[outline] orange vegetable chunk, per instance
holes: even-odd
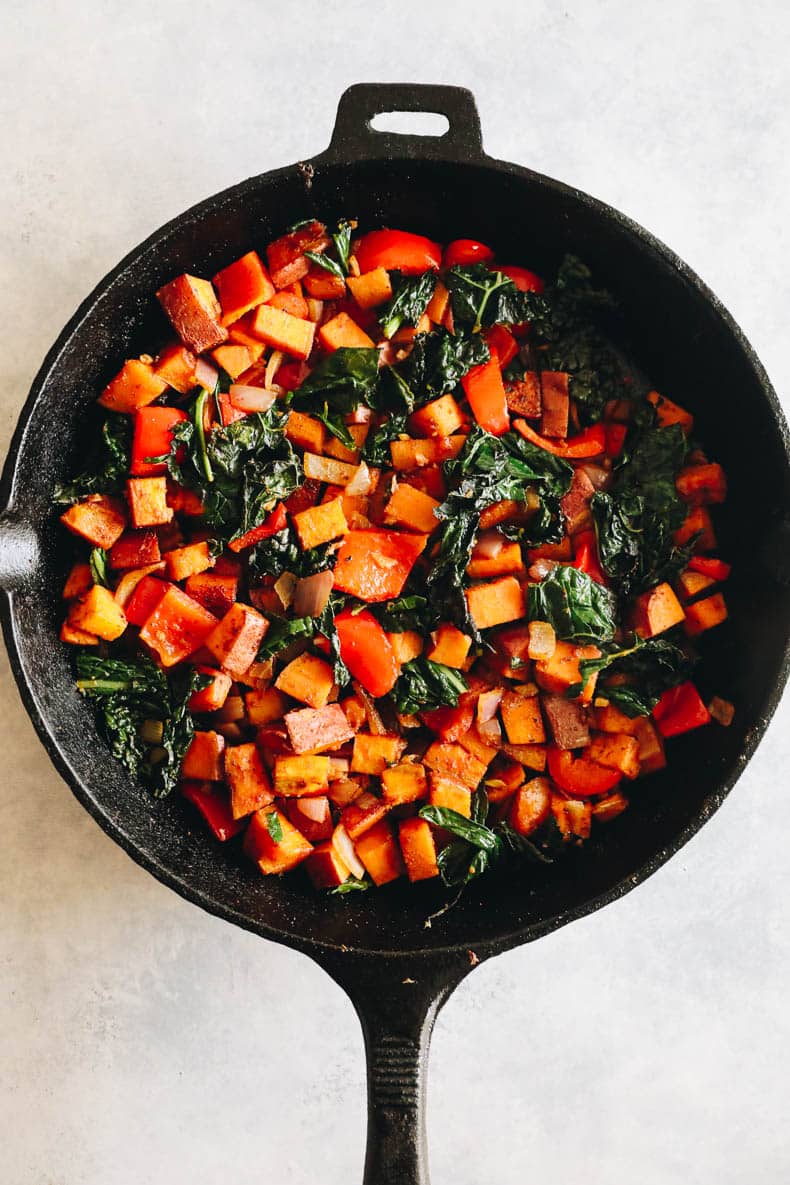
[[[133,527],[138,528],[152,527],[169,523],[173,517],[173,510],[167,503],[167,483],[165,477],[153,476],[151,477],[133,477],[128,480],[126,489]]]
[[[526,609],[523,591],[518,581],[512,576],[506,576],[492,582],[473,586],[467,590],[466,597],[470,614],[478,629],[484,629],[518,620],[525,616]]]
[[[107,641],[112,641],[121,636],[126,629],[127,621],[124,611],[116,601],[111,591],[103,586],[96,585],[73,602],[68,615],[68,622],[71,627],[96,636]]]
[[[399,848],[388,822],[383,820],[359,837],[355,844],[356,854],[373,881],[378,886],[391,882],[404,874],[405,869]]]
[[[373,348],[375,344],[365,331],[345,312],[341,312],[321,326],[318,336],[321,346],[331,353],[340,348]]]
[[[251,607],[237,602],[230,609],[205,640],[206,649],[216,658],[222,668],[228,672],[234,679],[241,679],[256,658],[259,646],[269,627],[269,621]]]
[[[185,659],[201,647],[217,624],[217,619],[176,585],[168,585],[166,590],[141,628],[139,639],[157,654],[163,666],[169,667]]]
[[[375,307],[390,299],[394,295],[388,272],[381,266],[357,277],[349,276],[347,280],[348,287],[354,299],[360,308],[367,309]]]
[[[258,306],[251,324],[251,330],[255,336],[269,345],[302,360],[307,359],[312,349],[315,330],[314,323],[267,304]]]
[[[551,784],[547,778],[539,777],[532,779],[517,789],[510,811],[509,820],[513,828],[521,835],[528,836],[538,828],[548,817],[551,807]]]
[[[225,776],[230,788],[231,808],[234,819],[240,818],[266,806],[274,799],[268,775],[257,747],[254,743],[246,743],[228,748],[225,752]]]
[[[222,315],[222,325],[227,326],[236,321],[258,305],[267,301],[275,294],[275,288],[267,271],[256,251],[250,251],[215,275],[213,282],[218,292]]]
[[[400,526],[410,530],[428,535],[436,529],[440,521],[435,513],[439,506],[439,502],[422,491],[406,483],[398,483],[384,510],[384,521],[386,525]]]
[[[684,621],[686,615],[683,608],[671,587],[668,583],[664,582],[636,598],[635,607],[635,631],[643,638],[653,637]]]
[[[409,879],[412,882],[433,878],[439,874],[434,837],[430,824],[425,820],[416,817],[404,820],[399,825],[399,840],[403,859]]]
[[[380,602],[399,596],[415,562],[426,546],[428,536],[383,530],[351,530],[345,536],[338,551],[334,572],[334,588],[369,602]]]
[[[334,675],[332,667],[321,658],[306,652],[294,659],[281,671],[274,686],[286,694],[316,709],[322,708],[327,702],[334,685]]]
[[[208,542],[199,542],[168,551],[165,557],[168,575],[175,583],[184,580],[191,576],[197,575],[212,567],[215,561],[210,557]]]
[[[156,294],[164,311],[181,339],[196,355],[221,344],[227,337],[227,331],[221,324],[221,309],[213,287],[209,281],[183,273],[164,286]]]
[[[74,505],[61,515],[61,520],[72,533],[80,536],[96,547],[108,549],[119,539],[126,527],[126,520],[122,505],[114,499],[104,495],[93,495],[84,501]]]
[[[270,805],[252,814],[244,839],[244,850],[254,861],[264,875],[277,875],[289,871],[311,855],[313,847],[283,813]],[[275,840],[273,833],[280,837]],[[269,822],[270,815],[274,819]]]
[[[149,363],[141,360],[127,360],[120,371],[105,388],[98,401],[104,407],[116,412],[130,413],[151,403],[167,389],[167,383],[155,374],[153,366]]]

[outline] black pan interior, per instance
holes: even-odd
[[[659,864],[711,812],[739,773],[774,705],[786,665],[789,590],[780,578],[782,517],[790,507],[787,448],[780,416],[758,367],[731,323],[689,275],[627,222],[575,192],[512,166],[376,160],[348,165],[319,163],[309,192],[295,168],[252,180],[202,205],[149,240],[89,300],[43,368],[13,479],[13,500],[19,514],[40,527],[43,562],[35,581],[14,595],[11,629],[28,700],[54,758],[90,812],[136,859],[193,900],[254,930],[303,946],[315,943],[374,951],[479,946],[535,936],[623,890]],[[713,726],[672,742],[669,770],[634,785],[631,810],[551,869],[510,865],[469,888],[458,905],[426,930],[424,919],[443,899],[435,886],[396,885],[378,893],[320,897],[301,878],[262,879],[233,845],[215,845],[178,797],[159,804],[131,785],[97,736],[91,711],[74,691],[68,657],[57,638],[68,546],[47,503],[52,485],[79,464],[80,423],[97,393],[124,358],[155,349],[169,334],[152,293],[183,269],[207,277],[252,246],[260,248],[289,224],[316,212],[325,219],[355,215],[364,226],[401,225],[446,241],[460,235],[492,243],[501,262],[518,262],[550,273],[566,250],[579,253],[624,309],[623,339],[658,388],[695,412],[699,437],[729,473],[730,499],[717,520],[723,554],[738,560],[728,596],[732,620],[704,642],[703,692],[717,692],[735,701],[735,724],[727,730]]]

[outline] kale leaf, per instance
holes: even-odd
[[[378,317],[385,337],[389,339],[404,325],[416,326],[424,313],[436,287],[437,279],[435,272],[428,271],[416,276],[410,276],[395,272],[390,272],[390,280],[393,286],[393,297],[379,310]]]
[[[378,467],[389,467],[391,463],[390,443],[398,438],[407,431],[406,425],[407,419],[406,413],[391,413],[382,423],[369,432],[362,450],[361,458],[370,465]]]
[[[666,637],[643,639],[635,635],[627,646],[612,645],[606,648],[600,659],[580,660],[581,681],[568,691],[568,696],[578,695],[590,676],[596,671],[605,672],[605,679],[599,686],[601,694],[628,716],[648,715],[666,690],[683,682],[690,677],[696,658]],[[608,682],[608,676],[628,676],[628,682]]]
[[[114,494],[120,492],[129,474],[132,430],[132,420],[129,416],[111,412],[104,420],[94,442],[87,450],[89,459],[85,470],[69,481],[56,486],[52,496],[53,503],[60,505],[69,505],[91,494]]]
[[[553,626],[558,638],[579,643],[606,644],[612,640],[616,626],[616,600],[610,591],[587,574],[569,565],[561,565],[553,569],[541,582],[528,586],[528,611],[530,620],[546,621]]]
[[[488,345],[480,335],[470,335],[461,331],[451,334],[441,326],[429,334],[417,334],[408,357],[400,364],[382,369],[382,388],[385,400],[384,406],[393,409],[404,409],[410,412],[454,389],[469,370],[488,361],[490,357]]]
[[[372,408],[378,407],[379,365],[379,352],[376,348],[357,347],[351,348],[341,347],[321,360],[308,377],[292,395],[291,404],[295,409],[311,414],[323,422],[329,431],[347,447],[353,449],[355,445],[345,423],[345,416],[355,410],[360,402]]]
[[[297,577],[313,575],[333,566],[335,561],[335,546],[331,544],[322,545],[303,551],[294,527],[290,523],[286,528],[255,545],[246,552],[250,576],[256,580],[266,576],[277,577],[288,571]]]
[[[106,587],[110,587],[110,578],[108,560],[108,554],[106,550],[97,547],[92,549],[89,559],[89,563],[91,574],[94,584]]]
[[[409,715],[445,706],[456,707],[461,694],[469,689],[466,680],[459,670],[429,660],[421,656],[404,665],[391,694],[398,711]]]
[[[335,614],[344,604],[345,598],[339,594],[332,594],[322,613],[315,617],[285,618],[271,617],[269,628],[258,652],[257,659],[263,661],[278,654],[299,639],[312,640],[318,635],[326,637],[329,643],[335,680],[340,687],[349,684],[351,676],[340,655],[340,646],[334,622]]]
[[[534,292],[522,292],[509,277],[498,271],[494,271],[482,264],[457,265],[449,269],[445,278],[445,282],[450,294],[454,325],[471,326],[472,333],[478,333],[482,327],[498,324],[512,324],[530,321],[543,312],[544,298]]]
[[[377,618],[384,629],[390,632],[397,633],[411,630],[425,634],[429,632],[435,620],[429,601],[422,594],[406,595],[394,600],[371,605],[370,610]]]

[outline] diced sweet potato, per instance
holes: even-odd
[[[184,758],[182,768],[182,776],[186,778],[211,781],[222,781],[224,776],[224,765],[225,737],[215,731],[202,731],[196,730]]]
[[[663,739],[651,720],[639,717],[637,733],[640,773],[644,775],[664,768],[667,764],[664,749]]]
[[[462,669],[470,651],[472,639],[449,623],[443,623],[436,629],[433,639],[426,656],[430,661],[457,669]]]
[[[412,883],[434,877],[439,874],[434,836],[430,824],[425,820],[415,817],[401,821],[399,825],[399,842],[408,877]]]
[[[533,620],[528,623],[528,644],[527,655],[531,660],[545,661],[551,658],[555,651],[557,643],[556,635],[553,626],[549,623],[537,620]]]
[[[319,454],[323,452],[326,442],[326,428],[322,422],[307,414],[290,410],[286,426],[286,435],[293,444],[305,451]]]
[[[397,662],[401,665],[411,661],[422,653],[424,646],[423,636],[415,631],[403,631],[396,633],[387,633],[387,637],[392,647]]]
[[[497,749],[483,741],[476,727],[472,726],[458,738],[458,743],[473,757],[485,766],[489,765],[494,759],[497,753]]]
[[[636,633],[645,638],[653,637],[684,621],[685,615],[683,608],[668,582],[663,582],[636,598],[634,610],[634,622]]]
[[[163,309],[182,341],[197,355],[218,345],[227,338],[227,331],[221,324],[221,309],[212,285],[209,281],[183,273],[167,284],[156,293]]]
[[[682,572],[678,578],[678,582],[682,596],[686,600],[693,598],[712,586],[717,582],[709,576],[699,572],[688,569]]]
[[[275,288],[267,271],[256,251],[250,251],[215,275],[213,281],[218,293],[222,315],[222,324],[228,326],[262,303],[270,299],[275,294]]]
[[[111,590],[95,584],[91,589],[72,603],[68,616],[68,622],[71,627],[96,636],[107,641],[112,641],[121,636],[126,628],[127,620],[124,611],[114,598]]]
[[[566,520],[568,534],[573,535],[590,527],[592,523],[590,504],[592,498],[596,491],[595,487],[582,467],[575,468],[569,491],[561,499],[561,508]]]
[[[269,778],[256,745],[252,742],[228,748],[225,752],[225,776],[230,788],[231,807],[234,818],[241,818],[272,803],[273,795]]]
[[[542,408],[540,377],[538,372],[531,371],[525,373],[522,379],[510,384],[506,389],[506,396],[508,408],[513,414],[523,416],[528,419],[535,419],[541,416]]]
[[[584,709],[576,700],[570,700],[563,696],[544,692],[540,697],[542,705],[554,742],[559,748],[566,749],[582,748],[589,743],[590,735]]]
[[[516,541],[507,541],[503,539],[501,548],[494,554],[488,554],[479,545],[474,548],[470,561],[467,567],[467,573],[471,580],[486,580],[508,575],[524,575],[525,571],[520,544]]]
[[[269,626],[268,620],[251,607],[240,603],[235,603],[205,640],[206,648],[226,671],[235,679],[241,679],[256,657],[261,642]]]
[[[600,657],[600,652],[596,646],[575,646],[571,643],[558,640],[551,658],[535,661],[535,679],[544,690],[557,693],[564,693],[572,686],[581,682],[580,659]],[[593,675],[588,681],[582,693],[582,701],[587,703],[591,699],[597,676]]]
[[[155,374],[151,363],[137,359],[126,361],[120,371],[105,388],[98,401],[104,407],[116,412],[130,413],[151,403],[167,389],[167,383]]]
[[[342,311],[322,325],[318,335],[321,346],[328,352],[332,352],[340,348],[373,348],[375,344],[368,335],[346,312]]]
[[[72,533],[85,539],[95,547],[109,549],[120,538],[126,526],[126,520],[122,505],[115,499],[102,495],[92,495],[84,501],[74,505],[61,515],[61,521]]]
[[[132,569],[158,563],[161,558],[158,538],[154,529],[135,531],[128,531],[113,545],[109,552],[109,563],[112,568],[121,570]]]
[[[502,753],[527,768],[539,772],[544,772],[547,762],[547,747],[543,745],[519,745],[507,744],[502,746]]]
[[[423,406],[412,414],[409,421],[410,431],[417,436],[436,438],[448,438],[463,428],[466,423],[466,419],[453,395],[447,393]]]
[[[439,521],[435,513],[440,503],[424,492],[406,483],[399,483],[395,488],[384,510],[384,523],[403,527],[420,533],[429,534],[437,528]]]
[[[168,385],[182,394],[188,394],[198,383],[197,369],[198,365],[197,356],[181,343],[174,343],[166,348],[160,353],[154,366],[154,374]]]
[[[141,629],[140,640],[157,653],[163,666],[169,667],[188,657],[202,646],[217,623],[216,618],[175,585],[168,585]]]
[[[679,424],[686,435],[690,434],[693,429],[694,421],[693,416],[677,404],[655,391],[650,391],[646,399],[656,407],[658,422],[661,427],[668,427],[675,423]]]
[[[168,575],[175,583],[184,580],[191,576],[199,574],[213,566],[214,561],[210,555],[208,542],[199,542],[168,551],[165,557]]]
[[[393,468],[399,471],[408,471],[438,464],[457,456],[466,442],[466,435],[454,433],[454,435],[424,439],[402,439],[391,441],[390,450]]]
[[[262,726],[279,719],[287,712],[290,702],[289,698],[285,694],[273,687],[250,690],[245,695],[245,703],[248,721],[251,725]]]
[[[320,889],[331,889],[345,882],[350,877],[350,871],[332,843],[328,841],[317,845],[309,856],[305,863],[305,868],[315,888]]]
[[[514,830],[524,836],[528,836],[543,824],[548,817],[551,807],[551,785],[548,779],[543,777],[535,777],[517,789],[510,810],[509,821]]]
[[[354,442],[354,449],[349,449],[335,437],[331,436],[327,439],[322,451],[327,455],[346,463],[359,465],[360,453],[370,431],[370,422],[360,424],[352,424],[346,425],[349,434]]]
[[[501,714],[508,740],[512,744],[541,744],[546,741],[546,734],[538,696],[526,697],[513,691],[505,691],[501,704]]]
[[[619,791],[615,791],[592,805],[592,815],[595,822],[606,823],[617,817],[627,809],[629,802],[626,796]]]
[[[646,717],[630,717],[611,703],[605,706],[592,709],[592,721],[596,730],[609,733],[621,733],[633,736],[638,736],[640,723]]]
[[[348,287],[354,299],[359,306],[364,309],[374,308],[388,300],[392,297],[393,291],[388,272],[382,266],[369,272],[356,277],[350,275],[347,280]]]
[[[252,814],[244,839],[244,851],[256,862],[263,875],[281,874],[290,870],[309,857],[313,850],[311,845],[285,815],[272,806],[268,806]]]
[[[723,503],[726,499],[727,487],[725,475],[721,465],[714,463],[707,463],[688,467],[682,470],[676,478],[676,487],[680,495],[693,506]]]
[[[264,347],[261,341],[252,346],[238,343],[225,343],[211,351],[211,356],[215,361],[231,378],[235,383],[264,352]],[[243,413],[235,406],[229,395],[226,395],[226,400],[221,402],[227,405],[233,414],[233,419],[241,417]],[[223,423],[233,422],[226,418],[225,407],[223,406]]]
[[[424,756],[424,764],[435,773],[470,789],[475,790],[485,775],[487,765],[467,751],[460,743],[436,741],[430,745]]]
[[[69,600],[81,595],[89,590],[93,583],[93,576],[89,563],[77,562],[71,569],[64,586],[62,595],[64,599]]]
[[[319,301],[342,300],[346,294],[346,280],[341,276],[336,275],[319,266],[315,266],[304,278],[303,282],[305,291],[311,299]],[[312,317],[315,321],[318,318]]]
[[[272,281],[277,289],[281,289],[301,280],[310,271],[311,263],[303,253],[308,250],[318,253],[329,247],[331,242],[322,223],[315,220],[291,231],[270,243],[266,250],[267,260]]]
[[[222,617],[231,609],[236,599],[239,579],[238,574],[226,574],[213,571],[205,571],[189,576],[186,581],[185,590],[190,596],[218,618]]]
[[[67,619],[62,623],[59,635],[61,641],[68,644],[84,646],[91,646],[98,645],[99,641],[98,636],[73,626]]]
[[[466,597],[471,617],[478,629],[484,629],[524,618],[526,610],[524,596],[520,583],[512,575],[491,582],[474,586],[467,590]]]
[[[709,714],[719,724],[724,727],[728,727],[732,724],[735,714],[735,707],[731,702],[718,696],[713,696],[707,706]]]
[[[472,791],[467,787],[450,778],[432,772],[430,778],[429,801],[432,806],[452,810],[467,818],[471,817],[471,797]]]
[[[391,804],[367,792],[363,792],[350,804],[342,811],[341,822],[349,836],[354,840],[381,821],[391,808]]]
[[[583,840],[588,838],[591,830],[592,814],[592,806],[590,802],[574,799],[566,799],[552,793],[551,800],[551,812],[559,830],[566,841]]]
[[[136,529],[168,524],[173,518],[173,509],[167,505],[167,484],[164,476],[130,478],[127,482],[127,499],[129,504],[132,524]]]
[[[211,683],[206,687],[193,692],[190,697],[189,704],[190,710],[197,713],[217,711],[222,708],[229,694],[232,684],[230,676],[225,673],[203,665],[197,667],[198,673],[211,677]]]
[[[312,349],[315,331],[314,323],[267,304],[258,306],[251,324],[251,329],[255,336],[267,344],[292,356],[303,360],[308,358]]]
[[[390,735],[374,735],[358,733],[355,736],[351,768],[352,772],[379,775],[389,766],[394,765],[399,759],[406,745],[405,739],[400,736]]]
[[[720,592],[712,595],[687,606],[685,628],[688,636],[696,636],[707,630],[712,628],[726,620],[728,614],[724,597]]]
[[[392,833],[389,823],[385,819],[364,833],[355,843],[356,854],[373,881],[378,886],[388,883],[404,874],[405,870],[399,847]]]
[[[343,511],[342,498],[337,498],[330,502],[311,507],[293,515],[293,522],[303,549],[307,550],[341,537],[348,532],[348,524]]]
[[[583,755],[600,765],[617,770],[627,777],[633,779],[640,773],[639,743],[636,737],[623,733],[596,733],[592,738]]]
[[[334,674],[331,666],[321,658],[306,652],[290,662],[280,673],[275,684],[276,688],[295,699],[315,709],[322,708],[327,702],[334,685]]]
[[[296,797],[326,794],[329,784],[330,758],[325,756],[305,755],[295,756],[284,755],[276,757],[274,768],[274,790],[276,795],[282,797]]]
[[[717,541],[710,513],[704,505],[691,508],[684,522],[673,534],[673,541],[679,547],[685,545],[694,539],[694,552],[716,551]]]
[[[318,709],[310,708],[299,709],[285,713],[284,720],[294,752],[298,754],[323,751],[338,748],[347,741],[352,740],[355,735],[341,706],[335,702]]]
[[[384,769],[380,775],[382,784],[384,799],[391,804],[399,804],[413,802],[426,797],[428,792],[427,778],[423,765],[408,760]]]
[[[541,388],[541,435],[553,438],[566,438],[568,433],[569,407],[569,375],[563,372],[543,371],[540,376]]]

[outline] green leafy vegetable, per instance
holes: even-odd
[[[534,292],[523,292],[518,289],[512,279],[481,264],[453,266],[447,273],[445,282],[450,294],[454,323],[458,325],[471,325],[473,334],[479,332],[482,327],[497,324],[512,324],[532,320],[544,306],[543,298]]]
[[[379,375],[379,352],[376,348],[341,348],[323,358],[292,396],[292,405],[295,409],[312,414],[324,423],[329,432],[349,448],[355,448],[354,442],[345,424],[345,416],[355,410],[360,402],[375,409]]]
[[[419,816],[437,827],[441,827],[462,839],[476,848],[489,852],[496,851],[499,846],[497,836],[492,830],[483,824],[467,818],[453,809],[431,805],[426,805],[420,809]]]
[[[68,482],[57,485],[52,496],[52,501],[59,505],[69,505],[91,494],[115,494],[122,490],[129,472],[132,430],[132,418],[126,415],[111,413],[104,420],[94,442],[87,449],[81,443],[81,451],[87,452],[89,458],[85,470]]]
[[[335,559],[335,548],[333,544],[321,545],[311,549],[303,550],[293,527],[290,523],[286,528],[255,545],[246,552],[250,576],[255,580],[267,576],[277,577],[288,571],[298,578],[315,574],[334,565]]]
[[[184,756],[194,734],[194,727],[188,705],[191,692],[209,684],[210,679],[191,669],[175,672],[168,678],[153,662],[142,656],[133,660],[107,658],[81,651],[77,657],[77,686],[81,693],[94,701],[114,756],[121,761],[130,774],[143,780],[158,798],[168,795],[177,783]],[[152,719],[163,723],[162,739],[158,751],[152,751],[141,735],[142,724]]]
[[[349,263],[351,251],[351,240],[353,228],[352,224],[346,220],[341,220],[338,224],[337,230],[332,233],[332,238],[339,261],[344,275],[348,275],[350,270]]]
[[[279,816],[276,810],[272,810],[265,815],[266,826],[270,836],[274,843],[280,843],[283,838],[283,831]]]
[[[362,450],[362,459],[372,466],[381,467],[389,466],[391,462],[390,443],[406,432],[406,425],[407,417],[405,413],[399,414],[392,413],[382,423],[369,432]]]
[[[284,618],[271,616],[269,627],[257,655],[257,661],[263,661],[278,654],[293,642],[299,639],[312,639],[315,634],[315,621],[312,617]]]
[[[398,711],[408,715],[445,706],[457,706],[461,694],[468,690],[468,685],[462,673],[458,670],[429,660],[421,656],[404,665],[391,694]]]
[[[437,279],[435,272],[428,271],[416,276],[405,276],[398,272],[391,272],[390,277],[393,287],[393,296],[380,310],[378,316],[385,337],[389,339],[404,325],[416,326],[424,313],[435,290]]]
[[[665,691],[687,680],[691,675],[695,660],[690,654],[666,637],[642,639],[634,635],[629,645],[618,647],[614,645],[607,648],[599,659],[580,660],[581,682],[568,690],[568,696],[578,695],[590,676],[598,670],[608,675],[625,675],[629,677],[629,683],[603,683],[599,685],[600,691],[612,704],[631,717],[649,714]]]
[[[409,413],[455,388],[470,369],[489,360],[490,354],[487,343],[480,335],[471,336],[459,330],[453,335],[443,328],[439,328],[429,334],[418,334],[407,358],[396,366],[382,368],[381,384],[384,395],[383,406],[396,409],[403,407]]]
[[[427,598],[421,595],[415,594],[403,596],[395,600],[370,606],[371,610],[385,630],[395,633],[411,630],[427,634],[433,624],[434,616]]]
[[[596,493],[591,501],[602,567],[620,595],[629,598],[675,575],[687,562],[689,550],[674,546],[673,534],[685,518],[686,508],[675,487],[675,479],[684,462],[688,446],[679,424],[664,428],[649,427],[642,432],[615,473],[610,491]]]
[[[558,638],[567,641],[600,645],[612,641],[616,626],[616,602],[611,592],[582,571],[568,565],[561,565],[553,569],[539,584],[530,584],[528,592],[528,611],[530,620],[546,621],[553,626]]]
[[[339,263],[330,257],[323,253],[318,253],[307,249],[304,253],[305,257],[311,260],[314,264],[341,279],[345,280],[345,272]]]
[[[362,891],[366,891],[374,887],[372,880],[365,878],[359,879],[352,876],[348,879],[329,891],[331,895],[344,895],[353,892]]]
[[[108,558],[107,551],[98,547],[91,550],[89,560],[89,564],[94,584],[110,588]]]

